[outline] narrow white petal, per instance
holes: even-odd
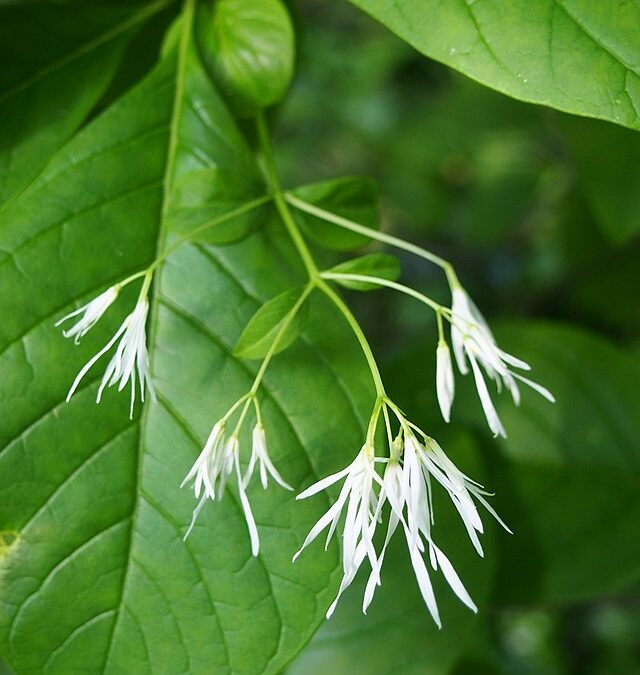
[[[238,485],[238,490],[245,518],[249,532],[251,544],[251,549],[253,556],[257,556],[259,552],[259,537],[256,525],[251,508],[242,483],[242,478],[239,463],[238,455],[236,452],[235,462]]]
[[[537,392],[550,402],[555,403],[555,398],[551,392],[543,386],[517,373],[512,373],[513,376],[526,384]]]
[[[531,370],[530,365],[524,361],[508,353],[497,347],[496,346],[496,350],[502,360],[511,365],[515,367],[519,368],[523,370]]]
[[[206,496],[204,496],[199,502],[192,514],[192,518],[189,526],[183,538],[183,541],[186,541],[192,531],[198,517],[198,516],[204,505],[206,500]]]
[[[80,383],[84,376],[101,356],[109,350],[117,340],[126,328],[126,318],[125,320],[118,330],[105,346],[91,359],[85,365],[77,375],[67,395],[66,400],[68,402]]]
[[[499,516],[487,500],[480,494],[476,491],[474,491],[474,495],[483,505],[486,509],[497,521],[508,533],[513,534],[513,532]]]
[[[501,436],[506,438],[506,432],[498,416],[486,386],[483,376],[475,359],[470,359],[474,375],[476,386],[481,402],[489,427],[495,436]]]
[[[343,503],[337,502],[326,511],[311,529],[307,535],[302,545],[292,558],[292,563],[296,560],[305,548],[329,525],[337,514],[339,516]]]
[[[416,547],[410,547],[410,556],[417,582],[423,598],[428,609],[438,628],[442,627],[436,600],[432,585],[429,576],[428,571],[420,553]]]
[[[458,575],[447,557],[434,543],[433,547],[441,570],[450,587],[461,601],[474,612],[477,613],[477,608],[460,579]]]
[[[438,345],[436,352],[437,361],[436,372],[436,389],[438,401],[443,418],[447,424],[450,420],[450,413],[454,395],[454,388],[455,384],[451,357],[449,348],[444,342]]]
[[[349,466],[338,472],[324,478],[315,483],[305,490],[296,496],[296,500],[304,499],[320,492],[337,482],[349,473],[351,466]]]

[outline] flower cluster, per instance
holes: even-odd
[[[352,582],[366,559],[371,569],[365,590],[362,609],[366,611],[381,580],[381,568],[389,542],[397,529],[401,525],[420,592],[436,624],[441,625],[437,602],[424,556],[427,550],[430,565],[434,571],[440,570],[448,584],[461,601],[475,612],[476,607],[447,556],[436,544],[433,538],[434,515],[431,496],[433,480],[445,489],[459,514],[474,547],[481,557],[483,552],[479,537],[484,528],[475,502],[478,502],[509,531],[485,498],[487,494],[480,485],[460,471],[435,441],[405,419],[401,412],[389,401],[389,406],[400,422],[400,432],[391,445],[391,458],[377,458],[372,444],[365,445],[351,464],[337,473],[322,479],[298,495],[298,499],[306,498],[344,479],[338,498],[312,528],[294,559],[324,530],[328,528],[327,546],[339,522],[342,512],[346,510],[342,531],[343,543],[342,550],[343,576],[337,596],[327,612],[327,619],[331,616],[342,593]],[[380,553],[375,550],[373,539],[377,524],[381,521],[385,503],[389,508],[389,518],[385,540]],[[376,471],[376,463],[386,464],[381,478]]]
[[[466,375],[469,371],[468,365],[470,363],[478,393],[489,427],[495,436],[506,437],[506,432],[492,401],[482,370],[495,382],[499,393],[504,385],[509,390],[516,405],[520,404],[520,393],[517,381],[523,382],[551,402],[555,400],[553,396],[546,388],[516,372],[513,368],[528,371],[531,367],[525,362],[499,348],[491,331],[484,318],[464,289],[456,282],[452,286],[451,328],[451,336],[456,363],[461,374]],[[454,396],[454,376],[449,347],[441,336],[437,349],[436,370],[436,387],[438,400],[443,417],[448,423]]]
[[[296,498],[305,499],[341,483],[336,500],[311,528],[293,561],[326,530],[325,549],[339,529],[342,543],[342,578],[336,597],[326,613],[330,618],[343,592],[349,587],[364,564],[369,568],[362,608],[366,612],[382,579],[382,567],[389,543],[398,529],[403,533],[419,590],[436,625],[442,625],[431,579],[433,573],[440,571],[455,595],[474,612],[476,607],[450,560],[434,540],[434,515],[432,491],[438,485],[448,494],[478,555],[484,555],[480,538],[484,528],[478,506],[483,507],[509,532],[487,500],[483,487],[460,471],[435,441],[410,422],[385,394],[376,366],[371,366],[378,394],[364,444],[350,465],[303,490]],[[247,526],[253,556],[258,555],[260,544],[258,530],[246,490],[255,472],[266,490],[270,478],[284,489],[293,489],[282,477],[271,460],[267,448],[267,440],[256,392],[276,346],[275,341],[257,374],[253,386],[214,424],[202,450],[181,485],[191,483],[197,502],[184,538],[188,538],[206,502],[222,500],[230,480],[235,486]],[[520,400],[519,381],[526,384],[553,402],[550,392],[516,371],[529,370],[529,365],[499,348],[484,318],[451,272],[452,306],[449,310],[416,292],[410,293],[438,311],[439,338],[436,354],[436,394],[443,417],[449,423],[455,390],[453,362],[443,329],[443,316],[450,322],[453,350],[457,367],[464,376],[471,369],[488,424],[495,435],[506,435],[490,396],[484,376],[494,381],[499,391],[505,385],[517,405]],[[85,375],[101,357],[119,343],[104,372],[97,394],[98,403],[106,387],[131,385],[131,412],[133,416],[137,384],[143,401],[146,387],[155,399],[146,341],[146,325],[149,309],[147,297],[153,266],[100,293],[96,298],[62,318],[56,325],[77,317],[75,324],[62,333],[77,342],[92,328],[117,298],[122,286],[144,275],[144,280],[137,303],[107,344],[81,368],[66,398],[70,399]],[[251,405],[255,410],[251,452],[242,471],[240,433]],[[389,456],[376,454],[375,433],[381,414],[386,422]],[[386,516],[388,520],[382,546],[374,544],[375,532]],[[406,287],[381,279],[355,275],[361,281],[374,281],[407,291]],[[393,439],[390,420],[394,415],[399,428]],[[236,426],[228,430],[229,421],[239,411]],[[287,322],[277,335],[283,336]]]
[[[223,418],[214,425],[202,451],[183,481],[181,487],[192,481],[195,497],[199,500],[193,512],[191,522],[184,537],[185,541],[190,534],[207,499],[214,501],[222,499],[230,475],[235,472],[240,500],[250,537],[252,555],[257,556],[259,552],[259,537],[253,513],[245,490],[258,463],[260,478],[263,488],[267,488],[269,475],[281,486],[290,490],[294,489],[285,482],[271,461],[267,451],[266,435],[262,424],[259,420],[253,428],[252,441],[252,451],[246,472],[243,477],[240,465],[240,453],[239,432],[244,413],[236,429],[227,438],[226,433],[227,418],[235,411],[235,405]],[[254,405],[258,403],[253,399]]]
[[[149,305],[146,295],[141,295],[132,312],[126,317],[117,331],[102,349],[87,362],[77,375],[66,398],[68,402],[84,377],[94,364],[120,340],[115,352],[108,364],[103,376],[97,395],[96,402],[100,402],[105,387],[110,387],[118,383],[119,392],[130,382],[131,390],[130,417],[133,415],[137,379],[139,386],[141,400],[144,402],[146,386],[155,400],[155,392],[149,370],[149,359],[146,342],[146,327]],[[121,286],[112,286],[93,300],[59,320],[57,326],[73,317],[80,315],[79,321],[69,329],[63,332],[65,337],[73,337],[76,344],[95,324],[118,296]]]

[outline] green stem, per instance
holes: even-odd
[[[446,341],[444,333],[443,323],[442,316],[442,312],[437,310],[436,314],[437,320],[438,335],[439,339],[438,341],[438,345],[446,345]]]
[[[416,299],[425,304],[435,311],[438,315],[443,314],[446,316],[452,313],[450,309],[434,301],[427,296],[407,286],[380,277],[367,275],[328,272],[322,272],[320,276],[324,279],[350,281],[375,284],[390,288],[399,291]]]
[[[254,381],[249,393],[251,397],[255,396],[263,377],[276,350],[281,340],[289,326],[309,295],[316,286],[315,281],[309,281],[298,299],[294,305],[284,318],[276,335],[266,354]]]
[[[369,423],[366,436],[366,445],[371,448],[374,448],[375,438],[375,434],[379,417],[384,404],[384,396],[379,395],[376,399]]]
[[[309,283],[307,287],[309,291],[317,287],[331,300],[346,319],[360,344],[370,369],[377,395],[382,398],[386,396],[380,373],[370,346],[358,322],[340,296],[323,280],[307,245],[291,213],[281,188],[266,122],[264,115],[261,111],[256,118],[257,130],[261,149],[264,156],[266,173],[268,182],[273,192],[273,196],[276,207],[303,262],[309,277]],[[264,362],[262,370],[267,367]]]
[[[357,320],[339,294],[320,277],[316,283],[318,287],[334,304],[346,319],[359,342],[371,372],[377,395],[380,397],[386,397],[386,393],[384,387],[379,369],[371,348]]]
[[[242,401],[246,401],[235,427],[233,434],[237,437],[241,428],[252,401],[256,411],[257,422],[261,424],[262,421],[258,403],[256,399],[256,395],[265,373],[272,359],[276,352],[278,346],[287,329],[311,292],[315,287],[315,283],[310,281],[306,286],[297,301],[284,318],[264,358],[250,390],[235,404],[232,410],[235,410]],[[230,410],[227,415],[231,414]]]
[[[290,204],[300,210],[344,228],[414,254],[439,266],[444,270],[450,285],[454,285],[459,282],[451,264],[441,257],[423,248],[397,237],[367,227],[311,204],[297,197],[290,192],[284,192],[284,199]]]
[[[318,275],[318,270],[314,260],[284,199],[280,184],[266,121],[263,113],[259,112],[256,119],[257,128],[260,145],[264,157],[267,179],[273,193],[273,197],[276,207],[301,258],[310,279],[315,279]]]

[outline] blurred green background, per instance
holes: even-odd
[[[483,477],[515,534],[496,533],[485,560],[472,563],[493,567],[486,602],[466,633],[446,625],[441,636],[420,627],[416,635],[402,628],[415,614],[396,611],[397,633],[380,627],[386,603],[395,604],[392,590],[371,606],[369,623],[359,618],[357,590],[348,597],[352,605],[320,631],[307,651],[291,666],[291,672],[479,673],[629,675],[640,672],[640,560],[638,546],[640,488],[639,401],[640,255],[640,140],[636,132],[518,102],[491,91],[427,59],[346,3],[304,2],[298,8],[300,31],[299,70],[292,93],[274,116],[279,163],[288,185],[344,174],[373,175],[380,184],[383,228],[411,239],[453,261],[463,281],[509,351],[525,355],[533,365],[534,378],[549,386],[560,399],[554,408],[526,394],[521,411],[502,399],[500,408],[510,439],[498,445],[485,431],[478,404],[468,386],[459,386],[453,421],[458,434],[445,430],[434,402],[435,321],[417,305],[385,292],[350,296],[384,364],[390,391],[421,426],[441,441],[457,462],[464,454],[462,447],[473,444],[484,466]],[[438,299],[447,300],[441,271],[401,255],[404,279]],[[365,660],[369,651],[375,652],[375,666]]]

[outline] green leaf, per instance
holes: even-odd
[[[640,130],[640,41],[637,34],[640,21],[640,4],[623,0],[607,2],[584,2],[580,0],[556,0],[552,2],[534,2],[515,0],[505,3],[452,0],[350,0],[353,4],[367,12],[422,53],[457,70],[481,83],[520,100],[545,105],[576,114],[603,119]]]
[[[107,89],[115,73],[124,49],[139,27],[169,4],[165,1],[129,7],[90,6],[84,3],[67,6],[36,6],[0,8],[0,61],[4,64],[0,74],[0,127],[2,134],[0,141],[0,201],[4,201],[25,188],[44,166],[48,158],[73,135]]]
[[[70,403],[63,402],[77,370],[109,339],[133,304],[138,288],[128,288],[78,347],[63,339],[53,324],[60,317],[116,281],[146,266],[178,236],[169,219],[177,185],[193,170],[219,166],[216,115],[220,105],[214,90],[201,88],[206,76],[190,41],[189,22],[184,21],[178,54],[170,57],[132,91],[86,127],[55,156],[41,176],[0,215],[0,369],[0,491],[0,530],[5,534],[0,552],[0,650],[15,672],[188,673],[276,673],[311,638],[336,590],[340,567],[336,548],[291,564],[291,556],[327,505],[325,496],[297,503],[286,490],[250,486],[249,492],[261,538],[260,557],[251,556],[245,524],[233,489],[221,502],[204,509],[187,543],[182,541],[195,501],[191,493],[178,487],[217,418],[251,385],[256,369],[234,358],[231,349],[248,318],[265,299],[300,281],[281,228],[220,250],[198,242],[179,247],[161,269],[152,291],[148,341],[158,402],[146,402],[141,415],[128,418],[128,396],[109,390],[99,407],[94,402],[105,361],[93,368]],[[267,370],[261,403],[272,458],[288,482],[297,486],[342,467],[363,441],[362,409],[373,403],[368,373],[354,341],[322,297],[313,302],[309,332]],[[241,436],[243,464],[249,438]]]
[[[209,53],[215,78],[224,94],[228,96],[234,108],[244,114],[250,114],[279,102],[284,96],[290,84],[294,72],[295,49],[293,26],[286,7],[281,0],[261,0],[258,4],[253,0],[218,0],[214,7],[211,23],[206,25],[207,32],[202,39]]]
[[[438,675],[449,672],[467,646],[477,619],[453,594],[438,571],[431,574],[444,628],[439,630],[431,618],[418,590],[402,533],[398,529],[391,543],[382,568],[382,583],[366,616],[362,615],[362,596],[366,579],[361,575],[345,593],[334,615],[316,634],[310,644],[286,671],[287,675],[304,675],[311,673],[386,675],[397,673],[412,675]],[[433,535],[436,542],[449,558],[479,609],[479,615],[485,613],[495,566],[493,530],[489,517],[483,519],[488,527],[485,537],[487,553],[486,559],[479,558],[469,542],[458,514],[441,491],[436,489],[434,493],[436,515]],[[468,436],[456,435],[449,438],[445,445],[446,451],[474,477],[480,478],[477,449]]]
[[[379,224],[377,184],[372,179],[364,177],[341,177],[301,186],[291,191],[297,197],[323,209],[357,222],[372,229],[377,229]],[[370,242],[369,238],[305,213],[297,212],[296,217],[302,229],[316,244],[332,250],[347,251],[363,247]]]
[[[250,319],[239,338],[234,349],[234,355],[239,358],[250,359],[259,359],[264,357],[270,350],[277,337],[278,343],[273,353],[279,353],[292,344],[300,335],[304,327],[308,312],[308,303],[303,304],[296,312],[292,319],[287,317],[300,301],[304,289],[294,288],[283,292],[262,305]]]
[[[598,121],[578,118],[562,117],[560,127],[576,166],[579,187],[596,221],[607,238],[615,244],[623,243],[636,235],[640,229],[640,174],[638,170],[640,163],[640,133]]]
[[[509,518],[517,535],[501,539],[505,549],[500,561],[504,569],[521,570],[520,574],[505,574],[498,593],[501,600],[509,604],[534,600],[538,602],[572,602],[620,591],[639,580],[638,562],[640,547],[636,533],[640,510],[640,439],[636,430],[640,414],[640,368],[637,361],[601,339],[574,328],[532,323],[505,327],[497,333],[503,346],[534,365],[533,378],[549,387],[558,401],[551,407],[533,393],[526,392],[521,407],[504,404],[498,408],[510,438],[500,444],[509,463],[505,479],[508,483],[506,490],[496,487],[500,502],[510,491],[515,516]]]
[[[377,253],[375,254],[370,254],[349,260],[334,267],[329,271],[334,273],[353,274],[372,276],[377,276],[386,280],[395,281],[400,277],[401,271],[399,261],[395,256],[388,254]],[[345,287],[353,290],[366,291],[381,288],[380,284],[359,281],[334,279],[335,282]]]

